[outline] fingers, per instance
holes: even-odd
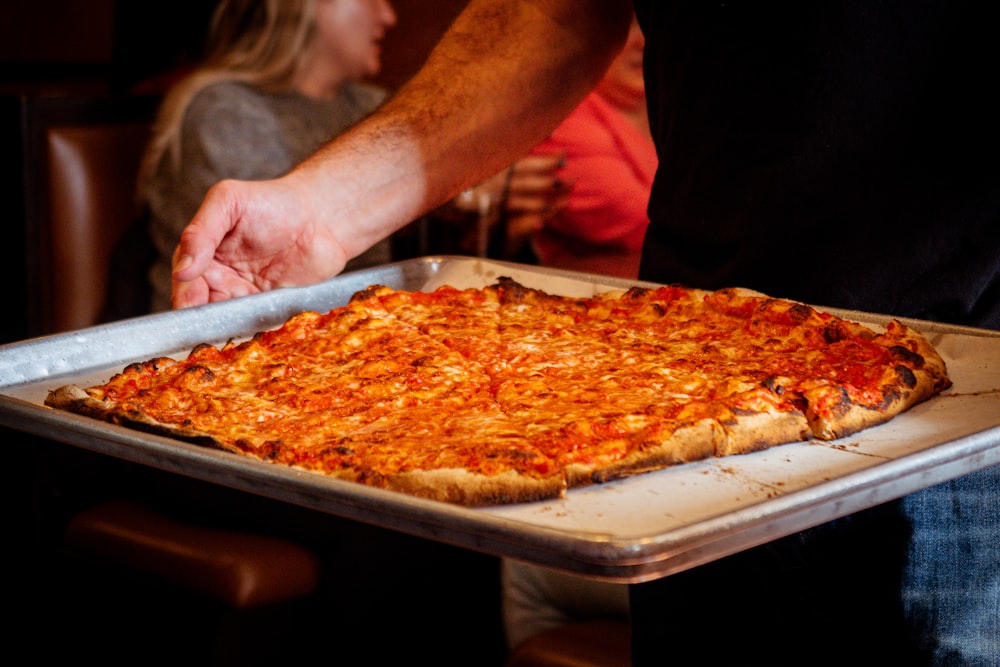
[[[209,299],[209,294],[207,282],[199,278],[187,281],[179,281],[176,277],[176,272],[172,280],[172,285],[171,306],[175,309],[186,308],[208,303]]]
[[[549,216],[537,213],[529,213],[510,216],[507,222],[507,233],[508,239],[520,239],[531,235],[541,230]]]
[[[539,174],[552,174],[562,168],[565,164],[566,156],[565,152],[557,152],[549,154],[530,154],[517,161],[514,165],[514,173],[524,175],[532,173]]]
[[[568,204],[568,194],[558,195],[547,193],[541,194],[521,194],[511,195],[506,202],[507,217],[531,215],[544,219],[549,218],[562,212]]]
[[[565,209],[573,184],[560,179],[549,179],[541,183],[534,181],[527,183],[521,183],[516,186],[512,185],[505,202],[506,211],[511,215],[522,214],[535,214],[545,216],[551,216]]]
[[[240,285],[245,282],[242,278],[234,277],[233,268],[218,264],[217,257],[220,247],[237,226],[243,215],[244,207],[242,203],[248,199],[249,193],[245,192],[244,184],[236,181],[222,181],[211,188],[189,225],[183,231],[173,256],[171,304],[175,308],[186,308],[241,295],[248,290]]]
[[[547,196],[553,199],[567,195],[572,188],[572,181],[562,177],[555,173],[544,174],[540,173],[528,173],[524,174],[513,174],[508,191],[508,198],[512,195],[519,196]]]
[[[565,155],[561,153],[554,154],[530,155],[517,162],[511,173],[505,203],[506,212],[511,215],[524,215],[543,220],[556,214],[565,208],[573,183],[561,175],[560,171],[565,163]]]
[[[235,225],[240,216],[239,211],[239,186],[236,182],[224,181],[210,189],[191,222],[182,232],[179,244],[173,258],[173,277],[180,282],[189,281],[201,275],[207,268],[216,250]]]
[[[261,290],[252,281],[241,275],[231,267],[212,260],[205,271],[191,280],[182,281],[172,277],[172,307],[176,309],[196,306],[259,293]]]
[[[283,286],[301,286],[329,278],[341,271],[350,255],[340,241],[335,229],[323,223],[307,190],[297,187],[286,179],[254,182],[223,181],[212,188],[190,224],[183,230],[179,245],[174,255],[172,283],[174,307],[187,307],[244,296]]]

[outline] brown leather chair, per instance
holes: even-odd
[[[96,98],[68,98],[23,99],[27,282],[29,298],[29,335],[44,335],[87,327],[107,320],[143,314],[147,287],[145,272],[151,255],[134,192],[141,153],[150,135],[157,99],[152,97]],[[61,538],[64,565],[76,578],[100,580],[99,589],[109,591],[129,572],[126,588],[141,580],[158,582],[156,590],[189,590],[188,604],[202,606],[213,599],[223,609],[213,650],[235,656],[234,635],[239,613],[306,598],[317,592],[320,560],[313,552],[293,542],[264,535],[210,528],[174,519],[133,498],[109,499],[72,510]],[[55,478],[41,482],[57,488],[71,464],[52,459],[61,455],[73,458],[78,452],[56,449],[50,460]],[[161,598],[151,594],[145,603],[155,607]]]
[[[141,153],[149,138],[158,98],[151,96],[121,97],[23,97],[22,101],[24,196],[24,232],[26,245],[27,333],[31,336],[61,332],[90,326],[119,314],[108,303],[110,278],[121,242],[138,241],[132,255],[139,261],[117,279],[138,294],[148,292],[143,275],[150,259],[150,249],[141,226],[142,218],[135,197],[137,171]],[[138,301],[121,315],[128,316],[144,313],[144,301]]]
[[[49,221],[46,246],[50,253],[42,318],[45,330],[62,331],[83,328],[106,319],[113,253],[118,245],[141,219],[140,212],[132,194],[135,189],[136,169],[142,148],[149,137],[149,123],[127,123],[87,126],[56,126],[48,128],[46,140],[49,169]],[[144,290],[145,281],[142,275],[116,277]]]

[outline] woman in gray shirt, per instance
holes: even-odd
[[[139,199],[148,207],[151,238],[156,248],[156,258],[150,272],[153,311],[169,310],[171,258],[182,231],[193,216],[211,185],[228,178],[264,180],[280,176],[323,144],[380,106],[387,91],[361,81],[377,74],[381,67],[380,41],[397,20],[388,0],[222,0],[213,14],[206,57],[203,64],[173,87],[163,101],[153,138],[145,155],[139,186]],[[390,244],[384,240],[350,262],[346,269],[362,268],[391,261]]]

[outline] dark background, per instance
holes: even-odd
[[[164,3],[129,0],[36,0],[27,2],[4,2],[0,8],[0,92],[18,92],[26,90],[122,89],[152,76],[166,72],[200,52],[203,37],[215,0],[174,0]],[[464,0],[397,0],[392,3],[399,18],[398,24],[388,35],[384,44],[384,68],[377,81],[391,88],[397,87],[418,67],[436,40],[465,4]]]
[[[210,657],[211,629],[223,612],[209,601],[167,587],[158,589],[115,566],[96,569],[65,560],[60,546],[61,530],[70,514],[127,478],[196,501],[200,494],[217,499],[216,491],[192,480],[169,480],[162,473],[0,427],[7,477],[3,504],[7,520],[3,595],[10,617],[3,630],[9,652],[50,661],[97,659],[104,664],[179,661],[189,664],[219,664]],[[271,632],[297,635],[292,642],[271,635],[266,624],[256,635],[258,659],[240,663],[289,664],[303,658],[340,661],[351,655],[366,663],[500,664],[504,656],[499,616],[498,560],[484,555],[331,518],[248,495],[231,501],[253,513],[306,528],[331,526],[346,554],[332,564],[320,598],[278,618]],[[0,246],[0,281],[4,284],[0,344],[28,338],[25,227],[31,224],[24,212],[23,100],[41,96],[108,95],[161,92],[173,73],[197,59],[215,0],[174,0],[162,3],[139,0],[31,0],[0,3],[0,201],[4,201],[4,238]],[[395,89],[420,66],[432,46],[464,4],[462,0],[394,0],[399,22],[384,43],[383,71],[376,82]],[[308,649],[289,654],[290,646]]]
[[[0,307],[5,315],[0,322],[0,343],[21,340],[35,333],[28,325],[25,280],[26,224],[24,206],[24,121],[22,110],[24,99],[38,96],[161,94],[173,77],[200,56],[208,22],[217,0],[174,0],[166,4],[139,0],[36,0],[0,3],[0,201],[4,201],[4,243],[0,245],[0,281],[5,287]],[[374,82],[391,89],[399,87],[423,62],[432,46],[465,4],[464,0],[395,0],[398,23],[383,42],[383,70]]]

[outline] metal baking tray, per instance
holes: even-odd
[[[488,508],[466,508],[359,485],[140,432],[43,406],[47,391],[67,383],[100,384],[129,363],[163,355],[182,357],[199,342],[221,343],[280,325],[288,316],[302,310],[325,311],[345,303],[355,291],[377,283],[400,289],[431,290],[443,284],[478,288],[504,275],[549,292],[581,296],[637,282],[468,257],[422,257],[346,274],[314,286],[285,289],[191,309],[141,317],[77,331],[0,346],[0,424],[96,452],[338,515],[495,555],[509,557],[599,579],[635,583],[661,577],[1000,462],[1000,332],[913,321],[905,322],[926,334],[945,357],[954,384],[950,390],[885,424],[839,441],[794,443],[751,454],[695,462],[602,485],[570,491],[565,499]],[[884,316],[830,310],[834,313],[876,325],[885,324]]]

